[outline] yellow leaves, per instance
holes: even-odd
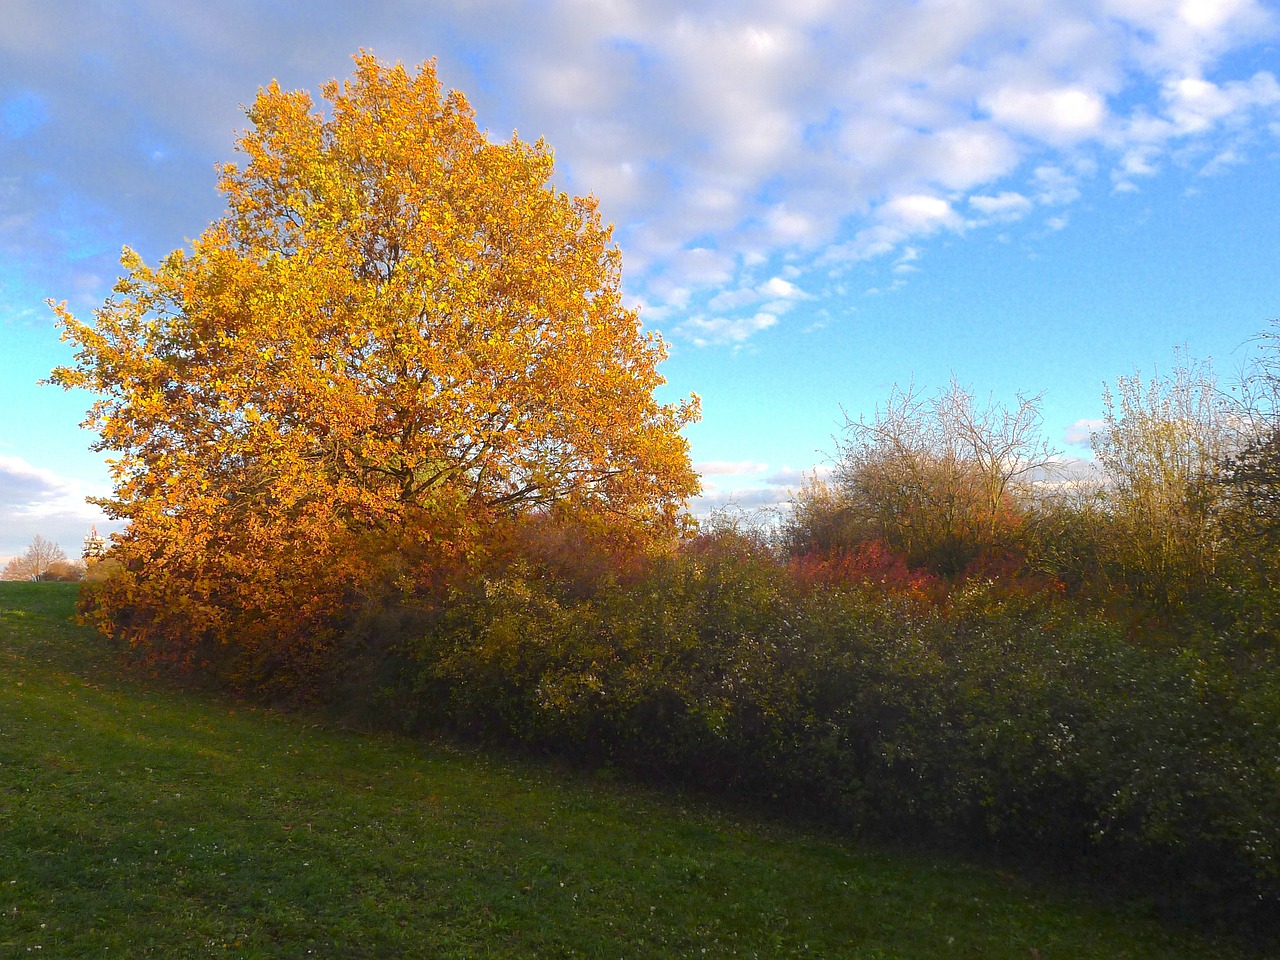
[[[78,347],[76,365],[54,371],[52,382],[99,391],[92,417],[107,451],[117,454],[115,509],[132,522],[122,556],[137,567],[106,607],[148,609],[155,630],[194,637],[253,626],[238,643],[264,643],[269,628],[291,633],[289,590],[321,584],[309,609],[318,617],[333,611],[357,572],[334,579],[309,558],[339,553],[355,537],[370,550],[391,549],[388,530],[404,529],[435,545],[484,535],[486,518],[559,504],[659,538],[675,531],[680,507],[698,488],[680,429],[698,417],[698,398],[663,406],[652,397],[666,345],[621,304],[620,258],[591,198],[570,198],[549,188],[554,162],[546,143],[488,142],[461,94],[443,95],[430,62],[413,72],[361,53],[352,80],[322,86],[327,111],[273,83],[260,90],[239,145],[243,161],[218,170],[231,214],[152,268],[126,247],[115,293],[89,325],[53,304],[65,338]],[[195,585],[196,600],[182,600],[183,583]]]

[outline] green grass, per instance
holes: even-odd
[[[76,585],[0,582],[0,957],[226,957],[995,958],[1230,958],[1244,955],[1126,910],[958,861],[894,855],[585,775],[387,736],[353,733],[124,677],[92,634],[68,622]]]

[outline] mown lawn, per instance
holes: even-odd
[[[86,957],[763,958],[1151,958],[1155,960],[1246,956],[1237,949],[1161,925],[1137,912],[952,860],[893,855],[585,775],[387,736],[345,732],[236,703],[124,679],[95,637],[69,622],[76,586],[0,582],[0,956]]]

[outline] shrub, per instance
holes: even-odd
[[[1274,732],[1280,725],[1280,685],[1274,672],[1241,673],[1212,641],[1170,652],[1134,646],[1120,625],[1050,592],[1025,593],[974,579],[943,594],[921,595],[835,577],[796,580],[795,564],[779,563],[758,541],[738,531],[718,531],[657,559],[628,585],[601,585],[591,597],[568,590],[530,563],[508,563],[498,575],[482,576],[411,619],[420,630],[400,642],[399,710],[405,721],[603,764],[813,814],[857,831],[1007,852],[1059,865],[1100,864],[1137,883],[1152,875],[1184,906],[1259,919],[1280,905],[1280,877],[1272,825],[1280,820],[1280,781]]]

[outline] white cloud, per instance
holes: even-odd
[[[1141,68],[1152,74],[1172,74],[1191,75],[1203,73],[1206,66],[1241,42],[1268,36],[1274,32],[1273,14],[1264,4],[1253,0],[1186,0],[1180,3],[1171,3],[1166,0],[1105,0],[1102,6],[1104,12],[1115,17],[1128,28],[1129,53]]]
[[[679,326],[678,333],[698,346],[724,344],[741,345],[756,333],[776,324],[779,318],[791,310],[801,300],[810,299],[810,295],[782,276],[775,275],[766,281],[754,286],[724,291],[707,300],[707,307],[715,316],[696,315]],[[755,308],[751,316],[733,317],[725,314],[742,308]]]
[[[766,221],[771,239],[777,244],[809,246],[824,237],[826,229],[820,219],[806,213],[789,208],[786,204],[778,204],[767,210]]]
[[[741,345],[757,333],[773,326],[779,321],[776,315],[761,311],[750,317],[737,318],[693,316],[678,326],[677,331],[696,346],[703,347],[714,345]]]
[[[1195,133],[1208,129],[1211,125],[1237,108],[1233,98],[1223,89],[1212,83],[1197,77],[1188,77],[1167,83],[1164,92],[1170,116],[1180,133]]]
[[[993,196],[975,195],[968,198],[969,205],[982,216],[995,220],[1008,222],[1019,219],[1026,215],[1033,207],[1032,201],[1022,194],[1015,191],[1005,191]]]
[[[1183,0],[1178,6],[1178,17],[1196,30],[1212,30],[1220,28],[1232,18],[1248,7],[1248,3],[1243,0]]]
[[[793,498],[790,490],[778,487],[754,487],[727,491],[715,491],[705,492],[691,501],[691,508],[694,515],[699,518],[705,518],[717,512],[747,513],[785,509]]]
[[[806,469],[799,469],[787,466],[747,485],[739,485],[728,489],[719,487],[712,483],[704,484],[703,494],[692,502],[692,507],[696,516],[705,517],[715,512],[726,511],[748,514],[760,511],[766,514],[789,509],[794,497],[806,479],[829,477],[833,470],[832,466],[819,464]],[[768,468],[764,465],[744,460],[744,464],[759,467],[758,473]],[[730,463],[723,466],[733,467],[738,465]]]
[[[1131,176],[1152,176],[1159,171],[1158,160],[1161,154],[1160,149],[1147,145],[1133,147],[1126,151],[1113,174],[1113,180],[1117,182],[1127,182]]]
[[[696,247],[685,252],[679,264],[674,266],[669,275],[678,282],[688,282],[704,285],[720,285],[730,279],[734,272],[734,261],[731,255],[715,250],[702,247]]]
[[[791,467],[785,467],[766,477],[765,482],[771,485],[797,489],[808,479],[826,479],[832,474],[834,468],[828,465],[816,465],[805,469],[799,469]]]
[[[883,223],[900,227],[914,235],[931,233],[943,227],[957,225],[958,219],[948,200],[924,194],[914,194],[895,198],[880,206],[879,217]]]
[[[563,109],[578,111],[594,111],[606,106],[616,98],[617,92],[609,82],[610,76],[590,69],[587,62],[572,62],[555,60],[541,63],[530,77],[531,89],[537,99],[549,105],[556,105]]]
[[[1079,176],[1054,164],[1044,164],[1034,170],[1032,178],[1032,187],[1037,201],[1047,205],[1063,205],[1071,203],[1080,198],[1081,194]]]
[[[29,506],[66,496],[70,487],[70,483],[49,470],[34,466],[20,457],[0,455],[0,501],[16,503]]]
[[[984,100],[984,105],[996,122],[1055,144],[1072,143],[1100,132],[1107,113],[1105,101],[1097,92],[1073,86],[1050,89],[1034,89],[1006,87],[997,90]]]
[[[913,8],[888,6],[871,18],[858,9],[822,4],[780,8],[744,7],[740,13],[616,4],[607,15],[588,14],[580,4],[553,4],[551,20],[570,30],[571,45],[546,32],[552,46],[536,54],[522,52],[503,69],[518,77],[523,59],[551,63],[552,90],[533,83],[520,95],[552,129],[547,132],[574,170],[579,152],[590,158],[607,202],[617,196],[623,218],[639,214],[647,224],[644,234],[626,237],[628,248],[652,271],[683,270],[690,239],[710,230],[720,251],[731,255],[763,240],[771,249],[816,248],[845,223],[850,237],[884,219],[886,200],[991,185],[1014,172],[1033,149],[1018,138],[1032,137],[1055,147],[1101,137],[1109,116],[1107,99],[1124,84],[1126,45],[1150,33],[1157,11],[1134,8],[1119,23],[1052,5],[1021,8],[996,3],[928,10],[927,31]],[[1182,28],[1222,35],[1247,12],[1240,4],[1213,12],[1189,10]],[[863,238],[862,251],[890,249],[900,240],[883,229]],[[598,128],[607,121],[630,132],[599,141]],[[709,273],[688,282],[703,286],[724,284],[719,274]],[[973,102],[989,106],[991,120],[972,119]],[[564,101],[563,90],[581,90],[576,102]],[[625,56],[607,52],[620,39]]]
[[[974,123],[960,128],[944,129],[930,138],[930,143],[937,151],[937,155],[931,158],[931,166],[935,172],[934,179],[945,187],[953,189],[965,189],[978,184],[988,183],[1008,173],[1017,165],[1019,157],[1017,147],[1007,133],[989,124]]]
[[[1105,426],[1105,421],[1101,419],[1080,419],[1068,426],[1064,434],[1064,441],[1068,444],[1074,446],[1092,446],[1092,436]]]
[[[101,509],[85,502],[88,495],[103,495],[105,491],[91,489],[82,482],[34,465],[18,456],[0,455],[0,552],[12,555],[20,554],[37,534],[60,544],[70,557],[78,554],[81,539],[95,523],[104,533],[120,529],[120,524],[108,521]]]
[[[1104,472],[1096,460],[1088,457],[1057,457],[1032,473],[1032,482],[1043,488],[1087,490],[1096,489],[1097,485],[1104,480]]]
[[[780,277],[775,276],[764,284],[762,290],[770,296],[782,298],[788,298],[798,294],[798,288],[792,283]]]
[[[965,221],[956,213],[949,200],[928,194],[913,194],[891,198],[877,209],[875,217],[878,222],[873,226],[861,230],[850,242],[829,248],[825,255],[825,260],[867,260],[886,255],[894,251],[907,240],[928,237],[942,230],[961,230]]]
[[[713,475],[737,475],[762,473],[768,469],[768,464],[749,460],[742,461],[708,461],[695,464],[695,469],[704,476]]]
[[[763,299],[758,289],[749,287],[723,291],[708,301],[708,308],[716,312],[732,310],[759,303]]]
[[[713,310],[719,310],[739,307],[769,299],[780,302],[785,306],[786,301],[807,299],[808,295],[795,284],[780,276],[774,276],[768,280],[754,287],[721,292],[708,303]]]
[[[1229,147],[1222,150],[1212,157],[1208,163],[1204,164],[1200,170],[1200,176],[1215,176],[1220,175],[1246,162],[1246,157],[1236,148]]]
[[[1183,136],[1205,132],[1227,119],[1236,118],[1252,109],[1270,107],[1280,102],[1280,86],[1271,73],[1259,72],[1247,82],[1235,82],[1219,85],[1199,77],[1186,77],[1166,83],[1162,91],[1169,117],[1177,133]]]

